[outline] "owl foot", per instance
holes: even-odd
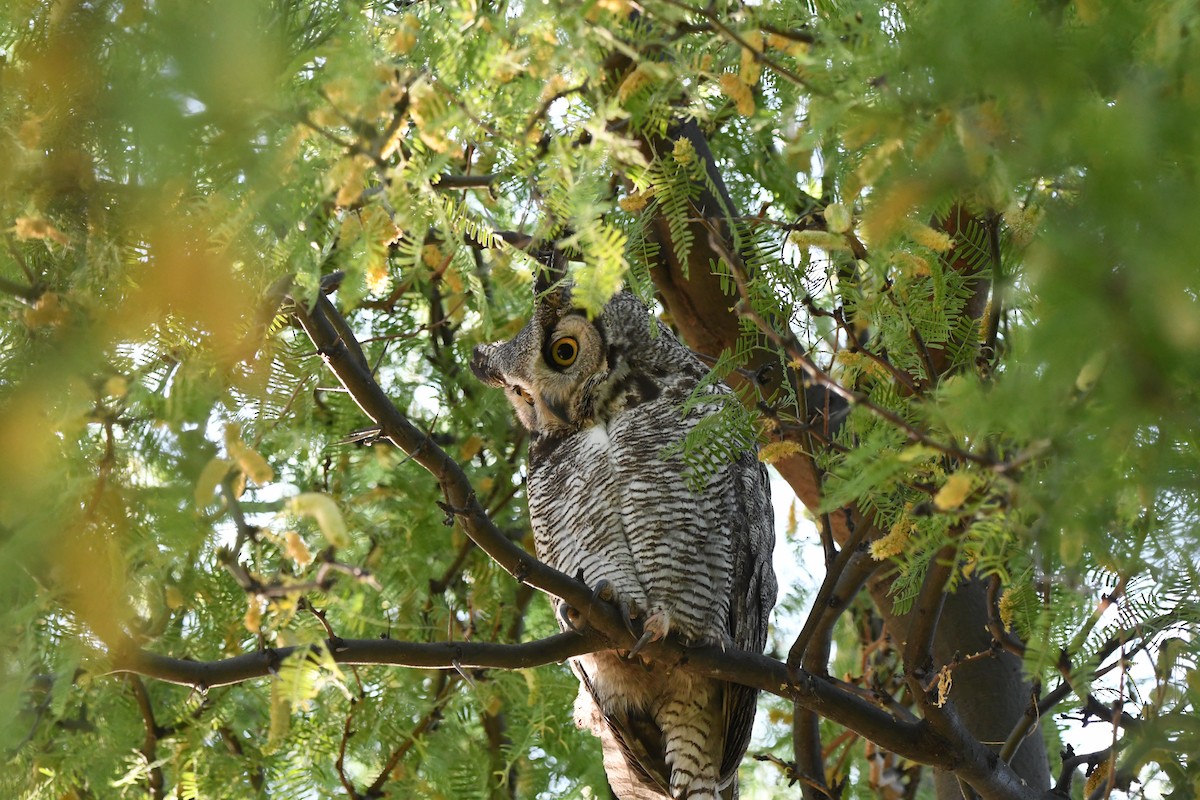
[[[603,578],[598,581],[593,589],[592,596],[592,602],[602,601],[615,604],[627,629],[631,635],[636,635],[632,625],[630,607],[628,601],[617,595],[611,582]],[[560,620],[564,627],[578,633],[582,632],[589,624],[587,613],[582,614],[564,602],[559,604],[557,611]]]
[[[593,601],[601,601],[615,604],[628,632],[632,635],[636,635],[632,623],[631,610],[628,601],[616,594],[614,587],[607,579],[602,578],[595,585],[592,596]]]
[[[629,658],[635,657],[646,645],[659,640],[666,636],[670,627],[670,612],[660,610],[653,613],[646,619],[643,628],[643,633],[629,653]]]
[[[578,633],[582,633],[585,622],[577,610],[565,602],[560,602],[556,604],[556,614],[563,629]]]

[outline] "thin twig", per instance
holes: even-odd
[[[756,61],[768,67],[785,79],[806,89],[814,95],[823,96],[827,93],[814,86],[802,76],[771,58],[760,49],[753,46],[740,35],[725,24],[711,8],[697,8],[678,0],[664,0],[667,4],[708,20],[715,30],[725,38],[734,42],[749,52]]]

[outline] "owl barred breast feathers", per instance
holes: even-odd
[[[616,294],[593,320],[571,305],[569,288],[550,289],[539,280],[539,295],[531,321],[510,341],[476,348],[471,368],[484,383],[504,389],[521,422],[531,433],[527,493],[538,558],[559,570],[582,580],[642,624],[643,642],[674,633],[686,643],[722,645],[762,653],[777,586],[771,564],[774,535],[767,474],[752,450],[714,468],[705,486],[695,491],[680,455],[667,455],[703,418],[714,413],[731,390],[721,383],[704,387],[714,401],[685,404],[708,374],[704,365],[662,325],[652,334],[649,310],[629,292]],[[737,797],[736,772],[749,742],[757,691],[635,658],[609,650],[573,659],[572,667],[581,681],[575,721],[601,738],[608,781],[621,800],[716,800]],[[572,626],[573,612],[558,603],[562,626]]]

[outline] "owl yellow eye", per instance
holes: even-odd
[[[551,355],[552,359],[557,366],[564,367],[568,367],[576,360],[578,353],[578,343],[576,339],[572,337],[563,337],[554,342],[551,347]]]

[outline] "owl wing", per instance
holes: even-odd
[[[732,570],[728,633],[734,647],[761,654],[766,644],[769,613],[776,601],[777,585],[772,565],[774,526],[767,471],[753,452],[747,452],[731,465],[726,476],[730,494],[723,510],[730,516]],[[634,708],[617,713],[598,712],[604,721],[600,731],[606,759],[605,767],[617,796],[630,800],[659,800],[666,796],[670,770],[665,762],[662,732],[646,712]],[[756,709],[758,690],[727,682],[722,686],[724,741],[719,773],[722,785],[731,784],[748,746]],[[594,699],[596,693],[586,672],[580,667],[576,668],[585,689]],[[736,797],[736,789],[728,785],[721,797]]]
[[[731,533],[732,577],[728,632],[736,648],[756,653],[763,652],[767,638],[769,614],[776,600],[777,584],[772,565],[774,542],[774,517],[771,505],[768,473],[754,452],[746,452],[732,466],[731,474],[736,511]],[[725,743],[720,772],[723,782],[735,773],[748,746],[757,702],[757,690],[737,684],[727,684],[725,698]]]
[[[627,800],[661,800],[669,796],[668,781],[670,770],[663,755],[664,749],[661,730],[645,710],[630,708],[617,713],[604,713],[596,700],[596,692],[591,679],[582,665],[576,663],[572,665],[583,687],[592,700],[594,711],[603,721],[596,732],[601,740],[606,775],[615,796]]]

